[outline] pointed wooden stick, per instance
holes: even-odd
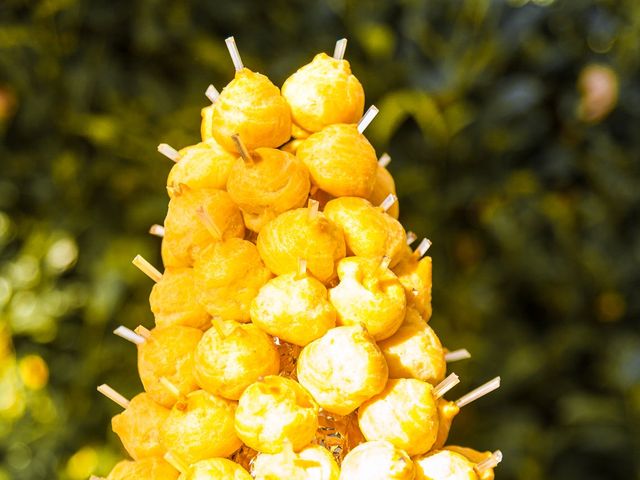
[[[422,258],[426,253],[432,244],[433,243],[429,240],[430,239],[424,238],[423,239],[418,246],[414,252],[414,255],[418,257],[418,258]]]
[[[474,468],[478,474],[482,474],[486,470],[492,469],[496,467],[503,459],[503,455],[500,450],[496,450],[496,451],[492,453],[490,457],[487,458],[480,463],[476,464]]]
[[[166,188],[168,193],[170,197],[182,195],[183,191],[182,186],[184,184],[173,184],[171,185],[167,185]]]
[[[407,234],[407,245],[411,245],[417,238],[417,235],[412,231],[408,231]]]
[[[347,38],[343,38],[339,40],[336,43],[334,51],[333,58],[339,60],[343,60],[344,58],[345,53],[347,44]]]
[[[248,166],[253,164],[253,159],[249,151],[241,140],[240,136],[236,133],[231,136],[237,146],[238,152]]]
[[[454,373],[452,373],[448,376],[434,388],[434,397],[439,398],[441,397],[454,387],[460,382],[459,377]]]
[[[141,336],[146,340],[153,340],[153,338],[150,330],[149,330],[145,327],[141,325],[138,325],[135,329],[135,333],[136,333]]]
[[[398,199],[395,195],[391,193],[387,196],[379,206],[384,212],[386,212],[396,203]]]
[[[313,199],[309,199],[308,204],[308,210],[309,208],[308,216],[309,220],[314,220],[318,215],[319,207],[319,203],[318,201]]]
[[[500,377],[498,376],[486,383],[468,393],[454,402],[460,408],[484,396],[500,387]]]
[[[112,332],[116,335],[128,341],[137,345],[141,345],[141,344],[145,343],[146,339],[142,336],[132,330],[128,329],[129,328],[123,326],[119,326]]]
[[[210,84],[206,90],[205,92],[205,96],[210,100],[212,104],[215,103],[220,94],[213,84]]]
[[[208,214],[205,210],[201,204],[196,210],[196,214],[201,222],[206,228],[213,237],[218,240],[222,240],[222,233],[216,224],[213,220]]]
[[[298,261],[298,266],[295,278],[299,280],[305,277],[306,276],[307,268],[307,263],[306,259],[300,258]]]
[[[150,234],[158,237],[163,238],[165,234],[165,230],[164,226],[157,224],[155,224],[150,227],[149,232]]]
[[[173,161],[177,163],[181,158],[181,156],[178,151],[169,145],[165,143],[158,144],[157,150],[166,157]]]
[[[391,158],[389,154],[385,152],[385,153],[382,154],[378,161],[378,165],[384,168],[386,168],[389,164],[391,162]]]
[[[357,128],[358,132],[362,134],[364,131],[379,112],[378,108],[374,105],[371,105],[357,124]]]
[[[178,400],[183,396],[178,387],[165,377],[160,377],[159,382],[162,385]]]
[[[244,67],[243,63],[238,50],[235,40],[233,36],[232,36],[225,39],[225,42],[233,62],[236,72],[241,71]]]
[[[137,255],[133,260],[132,263],[156,283],[162,279],[162,274],[152,265],[145,259],[141,255]]]
[[[124,409],[126,409],[129,407],[130,401],[125,397],[108,385],[106,383],[101,385],[96,388],[99,392],[111,400],[116,403]]]
[[[466,359],[471,358],[471,354],[465,349],[460,349],[453,351],[451,351],[445,354],[445,361],[448,363],[454,362]]]

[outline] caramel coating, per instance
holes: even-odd
[[[340,229],[319,212],[311,219],[309,208],[300,208],[280,214],[277,218],[270,222],[260,231],[257,241],[257,247],[263,260],[269,269],[277,275],[281,275],[297,271],[299,259],[305,259],[307,263],[307,270],[319,280],[325,284],[336,277],[335,263],[345,256],[346,250],[343,234]]]
[[[412,461],[406,452],[385,441],[364,442],[348,453],[341,464],[340,480],[414,480],[415,474],[415,468]]]
[[[172,167],[167,180],[167,185],[185,185],[192,189],[211,188],[225,191],[230,170],[237,157],[226,151],[214,140],[210,140],[183,148],[179,152],[181,159]]]
[[[342,197],[331,200],[327,203],[323,211],[326,217],[340,227],[344,233],[348,251],[355,255],[365,257],[389,257],[391,267],[395,266],[402,258],[405,253],[406,243],[406,234],[401,224],[395,219],[378,208],[371,205],[368,200],[356,197]]]
[[[337,286],[329,290],[329,299],[337,312],[337,325],[351,325],[364,324],[375,340],[382,340],[389,337],[395,333],[402,323],[405,316],[406,306],[406,300],[404,290],[393,272],[386,268],[380,268],[380,260],[358,257],[346,257],[339,262],[337,270],[340,282]]]
[[[455,446],[451,445],[444,447],[444,450],[448,450],[462,455],[475,464],[477,464],[492,456],[492,452],[489,451],[481,452],[475,450],[467,447]],[[495,477],[493,469],[489,468],[479,472],[475,472],[479,480],[494,480]]]
[[[238,158],[235,162],[228,178],[227,189],[233,200],[242,211],[248,228],[257,232],[268,222],[284,211],[303,206],[308,198],[310,183],[309,175],[306,166],[293,155],[284,151],[270,148],[259,148],[250,154],[253,160],[251,164],[247,164],[243,159]]]
[[[305,65],[287,79],[282,87],[282,94],[290,105],[293,122],[304,129],[313,132],[318,131],[328,125],[339,123],[355,123],[363,116],[364,102],[364,91],[362,85],[352,73],[348,61],[335,59],[324,53],[320,53],[314,57],[313,61]]]
[[[415,378],[436,385],[444,379],[446,370],[445,352],[436,334],[421,317],[419,313],[413,308],[407,308],[407,312],[403,323],[394,335],[383,341],[379,342],[379,346],[386,360],[389,370],[389,378]]]
[[[300,139],[293,139],[281,147],[280,150],[284,151],[293,155],[296,155],[298,147],[299,147],[304,140]]]
[[[162,244],[162,256],[165,267],[188,267],[193,265],[195,257],[207,246],[217,241],[235,237],[242,238],[244,234],[244,225],[240,211],[226,191],[211,189],[200,189],[194,190],[183,185],[180,195],[175,195],[169,202],[167,215],[164,222],[165,234]],[[210,221],[211,225],[201,219],[198,213],[201,208]]]
[[[453,420],[460,411],[460,409],[455,402],[450,401],[440,398],[437,403],[439,423],[438,426],[437,437],[432,448],[433,450],[443,448],[447,440]]]
[[[201,109],[201,125],[200,130],[201,134],[201,138],[203,142],[210,140],[215,140],[213,134],[213,121],[214,103]]]
[[[387,385],[383,391],[364,403],[358,411],[358,418],[360,429],[368,441],[379,440],[385,440],[404,450],[411,456],[425,453],[430,450],[436,439],[438,427],[438,411],[431,384],[414,379],[394,379],[388,381]]]
[[[479,480],[474,468],[475,464],[459,453],[447,450],[439,450],[414,459],[416,470],[416,480]]]
[[[151,329],[151,338],[138,346],[138,367],[139,375],[145,390],[154,401],[166,407],[171,407],[176,401],[175,396],[159,380],[164,377],[176,386],[182,394],[186,394],[197,389],[198,387],[192,372],[193,368],[193,353],[202,336],[202,331],[191,327],[175,326]]]
[[[300,384],[306,388],[321,407],[329,412],[341,415],[346,415],[352,412],[365,401],[383,390],[388,377],[388,370],[382,354],[373,339],[362,326],[345,326],[331,329],[322,337],[304,347],[298,359],[297,374]]]
[[[164,272],[161,280],[153,286],[149,299],[151,310],[155,317],[155,325],[161,328],[176,325],[204,329],[210,326],[210,316],[204,308],[198,301],[194,281],[193,268],[179,268],[167,267]]]
[[[278,453],[288,444],[295,450],[300,450],[314,439],[318,423],[318,415],[319,407],[308,392],[294,380],[275,375],[266,377],[247,387],[240,398],[235,420],[235,426],[237,434],[244,443],[255,450],[266,453]]]
[[[304,346],[323,335],[331,328],[335,327],[336,317],[336,311],[327,298],[327,289],[323,284],[314,278],[306,275],[300,278],[297,273],[290,273],[273,278],[264,285],[252,303],[250,312],[252,322],[266,332],[294,345]]]
[[[270,337],[253,324],[243,324],[232,321],[223,321],[214,319],[214,328],[209,329],[203,336],[195,351],[194,364],[194,372],[196,380],[200,387],[214,394],[233,400],[239,399],[244,389],[257,380],[261,376],[279,373],[279,354]]]
[[[401,261],[393,270],[404,287],[406,292],[407,303],[418,311],[426,322],[430,319],[432,312],[431,300],[432,282],[432,261],[431,257],[424,257],[420,259],[415,255],[411,253],[409,248],[407,253]]]
[[[251,302],[261,288],[272,276],[271,272],[265,267],[254,244],[245,240],[233,238],[212,244],[202,251],[196,260],[194,267],[194,277],[199,300],[210,315],[242,322],[248,322],[250,318],[249,311]]]
[[[252,480],[251,475],[243,468],[238,464],[230,460],[223,458],[212,458],[197,462],[189,466],[187,471],[180,475],[179,480]]]
[[[280,94],[280,90],[265,76],[245,68],[235,74],[235,78],[223,89],[213,106],[212,125],[212,133],[217,142],[227,150],[236,153],[236,146],[231,136],[238,133],[248,149],[252,150],[259,147],[269,147],[276,148],[289,140],[291,132],[291,114],[289,106],[285,100]]]
[[[326,127],[322,130],[310,136],[298,147],[297,155],[308,167],[313,183],[323,190],[334,196],[353,196],[367,198],[371,195],[376,179],[377,162],[375,150],[364,136],[357,131],[356,125],[350,124],[335,124]]]
[[[148,394],[142,393],[132,398],[127,409],[112,418],[112,429],[119,437],[125,449],[134,460],[149,457],[163,457],[165,450],[160,443],[159,432],[161,426],[169,415],[170,410],[154,402]]]
[[[291,136],[292,136],[294,140],[293,141],[299,140],[303,140],[305,139],[313,133],[304,129],[292,122],[292,129]]]
[[[290,449],[274,454],[261,453],[255,459],[253,472],[256,480],[339,480],[339,468],[332,454],[323,447],[316,445],[311,445],[294,454]]]
[[[390,193],[396,195],[396,191],[394,179],[388,170],[384,167],[378,165],[376,172],[376,178],[373,190],[371,194],[368,198],[369,202],[373,205],[380,205],[387,197]],[[386,211],[390,216],[396,219],[399,219],[399,205],[397,201]]]
[[[236,403],[214,395],[202,390],[197,390],[189,394],[178,402],[172,409],[160,432],[162,444],[167,450],[188,464],[214,457],[225,457],[230,455],[243,445],[235,433],[234,422]]]
[[[149,457],[134,461],[124,460],[116,464],[108,476],[106,480],[130,480],[134,479],[157,480],[175,480],[179,477],[179,472],[163,459],[156,457]]]

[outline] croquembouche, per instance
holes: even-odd
[[[168,209],[163,225],[154,225],[149,232],[161,238],[162,273],[139,255],[133,262],[155,282],[149,296],[155,327],[119,328],[114,332],[136,345],[139,375],[145,391],[128,400],[106,384],[97,388],[124,409],[112,419],[112,427],[130,458],[117,464],[106,479],[191,480],[291,479],[334,480],[489,480],[501,458],[500,450],[483,452],[446,444],[450,427],[462,407],[499,387],[499,376],[452,402],[443,398],[459,381],[454,372],[447,375],[448,363],[469,357],[467,350],[447,351],[430,325],[432,259],[425,254],[431,243],[425,239],[412,249],[417,236],[401,226],[394,181],[386,167],[391,158],[385,154],[379,157],[363,133],[378,111],[373,105],[365,112],[365,91],[344,58],[346,39],[337,42],[333,57],[321,52],[287,79],[279,90],[266,76],[245,68],[232,36],[226,40],[236,72],[234,78],[220,93],[211,85],[206,92],[211,104],[202,109],[201,142],[178,150],[162,143],[157,149],[174,162],[167,179]]]

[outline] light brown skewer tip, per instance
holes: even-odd
[[[313,199],[309,199],[308,203],[309,215],[309,220],[313,220],[317,217],[319,209],[319,203],[318,201]]]
[[[371,105],[367,111],[364,114],[360,120],[357,125],[357,129],[360,134],[362,134],[373,120],[380,110],[374,105]]]
[[[418,258],[422,258],[426,253],[432,244],[432,243],[429,239],[425,238],[423,238],[423,239],[418,246],[414,252],[414,253]]]
[[[241,140],[240,135],[236,133],[230,136],[236,144],[238,152],[248,166],[253,164],[253,159],[249,151]]]
[[[344,58],[345,53],[347,44],[347,38],[343,38],[339,40],[336,43],[334,51],[333,58],[339,60],[343,60]]]
[[[212,104],[215,103],[220,94],[214,85],[210,84],[207,88],[205,92],[205,96],[210,100]]]
[[[141,325],[138,325],[135,329],[135,333],[136,333],[141,336],[146,340],[153,340],[152,335],[150,330],[149,330],[145,327]]]
[[[503,458],[503,454],[500,450],[496,450],[487,458],[481,462],[477,464],[474,468],[476,472],[480,474],[486,470],[492,469],[496,467],[501,462]]]
[[[383,201],[379,206],[384,212],[386,212],[398,201],[397,196],[393,194],[389,194]]]
[[[412,231],[407,231],[407,236],[406,234],[407,241],[407,245],[411,245],[417,239],[417,235]]]
[[[165,143],[160,143],[157,148],[158,152],[173,161],[177,163],[181,158],[181,157],[178,151],[169,145]]]
[[[226,37],[225,42],[228,50],[232,59],[236,72],[241,71],[244,67],[240,54],[233,36],[231,36],[227,38]]]
[[[156,283],[162,279],[162,274],[152,265],[145,259],[141,255],[137,255],[132,261],[132,263]]]
[[[97,387],[97,391],[98,391],[105,396],[120,406],[124,409],[126,409],[129,407],[130,401],[125,397],[108,385],[107,384],[103,384]]]
[[[296,279],[300,280],[301,279],[305,277],[307,272],[307,263],[306,259],[300,258],[298,261],[298,266],[296,274]]]
[[[434,397],[439,398],[446,394],[450,390],[454,387],[460,382],[459,377],[454,373],[452,373],[448,376],[434,388]]]
[[[213,237],[218,240],[222,240],[222,233],[216,224],[213,220],[208,214],[205,210],[201,204],[196,210],[196,214],[198,218],[206,228]]]
[[[182,394],[176,385],[169,380],[165,377],[160,377],[159,382],[162,385],[178,400],[182,398]]]
[[[389,154],[385,152],[385,153],[382,154],[378,161],[378,165],[384,168],[386,168],[389,164],[391,162],[391,158]]]
[[[165,234],[165,230],[164,226],[157,224],[153,224],[149,229],[149,233],[157,237],[163,238]]]
[[[454,362],[471,358],[471,355],[469,351],[465,349],[460,349],[453,351],[451,351],[445,354],[445,361],[448,363]]]
[[[145,337],[124,326],[119,326],[112,332],[116,335],[128,341],[137,345],[141,345],[146,341]]]
[[[500,387],[501,378],[498,376],[473,390],[462,397],[461,397],[454,402],[459,408],[463,407],[484,396]]]

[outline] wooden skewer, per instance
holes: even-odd
[[[221,323],[221,318],[217,316],[214,316],[211,320],[211,324],[214,329],[222,339],[225,339],[227,336],[222,328]]]
[[[345,53],[347,44],[347,38],[343,38],[339,40],[336,43],[334,51],[333,58],[339,60],[343,60],[344,58]]]
[[[360,120],[357,125],[357,130],[361,135],[364,131],[379,112],[378,108],[374,105],[371,105]]]
[[[233,36],[232,36],[225,39],[225,42],[233,62],[236,72],[241,71],[244,67],[240,54]]]
[[[125,397],[108,385],[107,384],[103,384],[99,386],[98,385],[97,389],[100,393],[119,405],[124,409],[126,409],[129,407],[130,401]]]
[[[202,223],[207,229],[212,236],[218,240],[222,240],[222,233],[216,224],[213,220],[208,214],[205,210],[201,204],[196,210],[196,214]]]
[[[114,330],[113,333],[118,336],[128,341],[137,345],[140,345],[146,342],[146,338],[143,336],[123,326],[120,326]]]
[[[182,398],[182,394],[178,388],[178,387],[165,377],[160,377],[159,382],[162,385],[178,400]]]
[[[149,232],[152,235],[162,238],[165,236],[165,230],[164,226],[157,224],[155,224],[150,227]]]
[[[468,393],[454,402],[460,408],[484,396],[500,387],[501,378],[498,376],[486,383]]]
[[[205,92],[205,96],[210,100],[212,104],[215,103],[220,94],[213,84],[210,84],[206,90]]]
[[[389,154],[385,152],[385,153],[382,154],[378,161],[378,165],[384,168],[386,168],[389,164],[391,162],[391,158]]]
[[[249,151],[241,140],[240,136],[236,133],[231,136],[237,146],[238,152],[248,166],[253,164],[253,159]]]
[[[182,158],[178,151],[169,145],[165,143],[158,144],[157,150],[162,154],[174,162],[177,162]]]
[[[417,235],[412,231],[408,231],[407,234],[407,245],[411,245],[417,238]]]
[[[162,279],[162,274],[152,265],[145,259],[141,255],[137,255],[131,262],[156,283]]]
[[[439,398],[441,397],[454,387],[460,382],[459,377],[454,373],[452,373],[448,376],[434,388],[434,397]]]
[[[500,450],[496,450],[487,458],[481,462],[477,464],[474,468],[476,472],[480,474],[486,470],[492,469],[496,467],[503,459],[503,455]]]
[[[384,212],[386,212],[396,203],[398,199],[395,195],[391,193],[387,196],[379,206]]]
[[[141,325],[139,325],[135,328],[135,332],[146,340],[152,340],[153,338],[150,330],[149,330],[145,327]]]
[[[308,203],[309,215],[309,220],[314,220],[318,215],[319,207],[319,203],[318,201],[313,199],[309,199]]]
[[[423,239],[418,246],[414,252],[414,255],[418,257],[418,258],[422,258],[426,253],[432,244],[433,243],[429,240],[430,239],[424,238]]]
[[[295,279],[299,280],[306,276],[307,268],[307,263],[306,259],[300,258],[298,261],[298,266],[296,275]]]
[[[457,349],[459,350],[452,351],[445,354],[445,361],[448,363],[454,362],[466,359],[471,358],[471,355],[468,350],[464,349]]]

